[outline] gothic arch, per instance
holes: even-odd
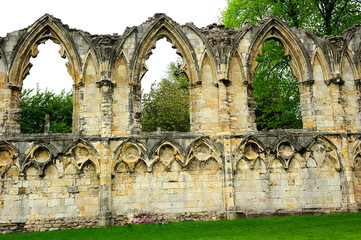
[[[314,122],[309,115],[311,111],[307,110],[307,105],[301,103],[310,102],[310,89],[304,86],[309,86],[313,81],[313,75],[312,68],[309,57],[309,54],[298,38],[287,24],[273,16],[273,17],[262,20],[260,24],[255,26],[249,27],[240,36],[235,43],[238,46],[241,42],[248,47],[243,46],[243,50],[239,48],[235,48],[234,50],[239,49],[244,55],[243,61],[247,61],[244,64],[245,78],[243,82],[250,85],[248,94],[247,103],[249,113],[247,121],[251,129],[255,129],[255,105],[253,95],[253,77],[259,62],[256,61],[257,56],[262,54],[262,49],[265,42],[269,40],[277,40],[283,47],[285,52],[285,56],[290,56],[292,61],[288,63],[293,73],[298,80],[299,84],[299,92],[303,126],[306,128],[313,128]]]
[[[194,50],[187,37],[181,30],[177,24],[173,22],[170,18],[162,14],[161,14],[159,18],[151,25],[140,41],[138,45],[135,50],[134,56],[131,63],[131,79],[130,79],[132,83],[139,84],[144,74],[146,73],[147,69],[145,62],[152,54],[152,49],[154,49],[157,41],[162,38],[165,38],[172,43],[172,47],[177,49],[177,53],[182,57],[185,65],[185,73],[191,83],[197,81],[197,76],[196,72],[199,72],[199,68],[196,59]]]
[[[90,64],[88,63],[92,63],[95,69],[96,75],[97,76],[99,76],[99,60],[96,53],[91,49],[89,49],[86,55],[84,63],[82,67],[83,71],[83,74],[81,75],[86,75],[87,67]],[[82,84],[85,84],[83,81]]]
[[[353,60],[354,59],[351,52],[347,49],[345,49],[342,59],[341,64],[341,76],[345,75],[344,74],[344,70],[345,66],[344,65],[345,61],[348,61],[350,65],[352,71],[353,79],[357,79],[357,69]]]
[[[248,70],[247,74],[249,80],[252,80],[255,70],[258,64],[256,60],[257,55],[262,54],[262,47],[264,43],[268,40],[273,39],[279,41],[283,46],[285,50],[285,56],[291,56],[291,60],[290,67],[292,68],[294,75],[298,78],[299,82],[303,82],[312,79],[312,69],[310,64],[308,54],[302,44],[287,25],[278,19],[273,17],[269,20],[259,29],[250,46],[247,55]]]
[[[74,43],[66,28],[62,24],[61,22],[50,15],[46,14],[27,29],[27,31],[14,49],[11,59],[9,71],[9,77],[8,82],[11,87],[22,88],[22,81],[29,73],[31,66],[30,57],[36,57],[38,53],[38,45],[50,39],[61,46],[60,54],[63,58],[67,57],[68,59],[66,66],[69,73],[73,79],[75,84],[81,83],[81,62],[80,57],[74,45]]]
[[[114,62],[113,61],[113,66],[111,67],[112,71],[112,78],[114,83],[119,84],[118,79],[118,78],[121,74],[125,76],[122,78],[126,78],[127,80],[127,85],[129,82],[129,60],[122,50],[117,56]],[[121,72],[120,73],[119,68],[123,64],[125,68],[125,72]]]
[[[136,140],[132,139],[127,139],[127,140],[120,144],[115,151],[113,155],[111,163],[110,168],[113,173],[116,172],[116,169],[120,163],[124,162],[130,171],[130,172],[134,172],[136,166],[139,162],[143,161],[145,165],[149,168],[148,154],[146,149],[144,145]]]
[[[95,164],[94,165],[96,169],[96,173],[99,174],[101,170],[100,162],[100,158],[98,152],[90,142],[83,139],[77,139],[77,140],[70,144],[63,152],[64,156],[62,157],[63,159],[63,169],[66,169],[68,165],[73,164],[78,171],[82,171],[85,166],[90,162],[90,163]]]
[[[167,138],[164,139],[158,142],[154,145],[150,151],[150,155],[149,153],[150,159],[153,159],[161,147],[165,145],[169,145],[173,147],[182,157],[183,158],[186,154],[186,153],[182,146],[175,141],[171,139]]]
[[[186,26],[193,31],[194,35],[195,34],[201,39],[204,49],[201,57],[199,58],[200,60],[199,62],[201,63],[204,56],[204,54],[206,54],[207,53],[210,60],[215,67],[216,65],[217,65],[215,49],[210,43],[207,39],[204,34],[202,34],[198,28],[192,23],[187,23]],[[227,77],[228,80],[228,74],[226,77]],[[200,72],[200,68],[199,66],[199,70]],[[199,79],[195,81],[199,81]],[[216,67],[214,68],[217,69]],[[229,62],[228,60],[227,62]],[[217,77],[219,77],[218,75]]]
[[[331,68],[327,60],[323,50],[319,47],[317,47],[311,59],[312,66],[314,66],[314,68],[317,64],[316,65],[317,61],[321,67],[323,73],[323,77],[324,81],[326,81],[331,78],[330,71],[331,73],[330,68]],[[313,79],[316,80],[318,79]]]
[[[133,26],[133,27],[130,28],[125,30],[125,33],[124,33],[122,38],[118,45],[116,47],[115,51],[113,51],[110,59],[110,69],[114,70],[115,68],[116,63],[117,63],[122,55],[126,58],[126,61],[128,65],[128,69],[129,67],[130,60],[129,57],[124,56],[127,55],[123,52],[124,50],[124,45],[126,41],[130,38],[132,38],[132,34],[135,34],[137,28]],[[100,56],[99,57],[100,59]]]
[[[81,31],[79,33],[87,43],[89,46],[89,48],[86,55],[85,60],[81,69],[84,70],[84,66],[89,54],[91,54],[92,57],[96,67],[98,71],[100,71],[99,70],[101,55],[96,49],[95,45],[94,44],[91,40],[88,35]]]
[[[165,139],[165,140],[158,142],[152,149],[150,155],[151,163],[151,167],[153,167],[157,162],[161,162],[165,167],[166,169],[170,169],[172,164],[174,161],[178,162],[181,167],[183,165],[185,153],[181,146],[175,142],[169,139]]]
[[[205,51],[202,55],[199,62],[200,62],[199,68],[200,70],[200,80],[202,83],[202,68],[205,63],[209,63],[209,64],[211,67],[212,78],[214,79],[214,83],[213,84],[217,85],[217,76],[216,78],[217,73],[216,66],[212,56],[208,51]]]
[[[56,148],[56,147],[49,143],[48,143],[40,141],[32,145],[29,149],[26,150],[25,154],[25,158],[20,167],[20,171],[24,173],[26,173],[26,171],[29,167],[34,166],[38,171],[39,176],[44,176],[45,170],[49,165],[55,164],[56,160],[58,157],[59,152]]]
[[[235,160],[234,164],[234,169],[236,169],[240,161],[245,160],[252,170],[253,169],[258,159],[259,160],[263,161],[265,158],[264,152],[265,148],[262,142],[261,142],[256,138],[252,136],[249,136],[242,140],[242,142],[234,149],[233,154],[233,156]]]
[[[310,160],[315,163],[317,167],[321,168],[328,159],[331,160],[336,171],[340,171],[341,169],[340,159],[337,151],[337,147],[328,139],[322,135],[318,135],[310,141],[307,145],[306,150],[305,159],[307,162],[307,167],[311,166],[310,165]]]
[[[222,154],[220,150],[208,139],[203,137],[200,137],[194,141],[188,146],[187,151],[187,158],[185,159],[184,166],[186,166],[190,164],[193,160],[196,160],[205,162],[211,158],[217,161],[218,165],[222,167],[223,165],[222,158]]]
[[[235,49],[233,53],[230,58],[230,63],[235,62],[240,68],[241,78],[244,82],[246,80],[246,76],[244,71],[242,59],[241,55],[238,49]],[[235,64],[230,64],[229,68],[228,69],[228,77],[232,82],[232,79],[230,78],[233,71],[234,65]]]
[[[302,147],[295,139],[291,137],[286,136],[278,139],[272,144],[272,150],[276,155],[278,160],[282,163],[283,167],[287,170],[297,153],[299,153],[302,148]]]
[[[181,56],[183,60],[183,64],[179,69],[187,75],[190,85],[198,81],[199,77],[199,67],[196,58],[195,52],[189,40],[179,27],[180,26],[163,14],[155,15],[156,19],[143,36],[135,49],[130,65],[130,74],[131,94],[133,102],[131,111],[131,117],[134,123],[131,129],[136,132],[140,130],[141,96],[141,79],[147,71],[146,60],[152,55],[152,49],[154,49],[158,40],[162,38],[165,38],[172,43],[172,47],[177,49],[177,54]],[[190,91],[190,99],[192,99],[192,95],[196,94],[192,91]],[[192,100],[190,103],[190,109],[195,104]]]
[[[7,141],[0,141],[0,177],[1,179],[11,167],[15,165],[18,169],[20,169],[20,165],[19,161],[20,155],[18,149]]]

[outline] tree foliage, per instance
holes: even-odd
[[[220,19],[225,26],[233,28],[239,28],[243,26],[245,22],[250,22],[255,23],[262,19],[265,14],[270,13],[287,22],[292,26],[307,29],[320,36],[327,35],[338,35],[344,30],[361,21],[361,0],[315,0],[311,1],[307,0],[227,0],[227,7],[221,14],[221,19]]]
[[[224,25],[231,28],[239,28],[243,26],[243,24],[247,22],[256,23],[262,19],[265,14],[270,13],[275,15],[297,27],[302,27],[306,20],[308,16],[308,1],[288,0],[227,0],[227,7],[221,14],[221,20]]]
[[[153,83],[149,93],[144,93],[142,97],[142,115],[141,120],[142,130],[147,132],[152,131],[156,131],[158,127],[163,131],[174,131],[187,132],[190,130],[189,109],[188,79],[185,74],[175,75],[175,72],[178,68],[177,63],[171,62],[166,73],[166,77],[161,79],[160,83]]]
[[[45,114],[49,114],[50,120],[50,131],[54,133],[68,133],[72,132],[73,97],[72,91],[68,92],[63,91],[59,94],[46,90],[42,92],[38,86],[34,95],[34,89],[24,89],[22,93],[22,101],[21,106],[22,114],[20,123],[21,127],[21,133],[44,133]]]

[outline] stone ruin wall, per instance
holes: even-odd
[[[320,38],[307,31],[290,27],[275,17],[268,16],[256,25],[248,24],[238,31],[214,24],[201,29],[190,23],[179,25],[164,14],[156,14],[139,26],[126,29],[123,35],[92,35],[83,31],[70,28],[54,17],[46,14],[29,27],[0,37],[0,231],[40,231],[71,228],[116,225],[140,222],[159,222],[193,220],[211,220],[227,218],[356,211],[361,207],[361,152],[360,77],[361,27],[357,25],[345,31],[342,36]],[[49,39],[61,46],[60,55],[68,59],[66,66],[73,80],[74,101],[73,134],[20,134],[21,96],[22,83],[31,68],[30,58],[38,54],[37,46]],[[141,80],[147,69],[145,62],[149,57],[158,39],[166,37],[182,56],[184,64],[178,69],[187,75],[190,81],[190,103],[191,129],[189,133],[163,132],[143,133],[140,126],[141,98]],[[270,38],[281,42],[292,61],[290,65],[299,82],[303,130],[256,131],[252,90],[252,76],[257,66],[256,55],[261,54],[262,44]]]

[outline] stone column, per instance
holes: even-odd
[[[334,119],[334,130],[343,132],[346,130],[345,125],[344,116],[345,114],[343,109],[341,95],[340,90],[340,86],[344,84],[344,80],[340,77],[336,77],[326,81],[326,84],[330,87],[331,97],[331,101]]]
[[[219,103],[219,121],[221,133],[222,132],[230,133],[230,115],[229,111],[228,92],[227,87],[230,83],[231,82],[227,79],[222,79],[224,80],[221,80],[218,87]]]
[[[248,108],[248,115],[245,120],[245,123],[242,118],[242,124],[245,124],[245,126],[244,130],[249,131],[256,131],[257,129],[256,122],[255,109],[255,105],[256,103],[254,99],[253,92],[253,83],[247,80],[246,80],[244,81],[243,82],[244,86],[246,89],[246,94],[247,102],[246,104]]]
[[[235,200],[234,177],[233,173],[232,152],[232,145],[230,136],[224,136],[223,140],[224,150],[224,159],[225,157],[224,166],[224,179],[223,194],[225,206],[226,215],[227,219],[235,219],[236,215]]]
[[[131,128],[131,132],[136,134],[141,132],[141,110],[142,112],[141,104],[141,100],[142,94],[141,89],[141,85],[137,83],[132,83],[130,87],[131,87],[131,89],[129,98],[130,104],[129,102],[131,113],[131,123],[130,121]]]
[[[6,91],[3,96],[4,98],[2,102],[3,116],[2,122],[0,126],[1,130],[1,134],[7,136],[12,136],[20,134],[20,130],[21,108],[21,89],[15,86],[10,86],[10,88],[4,90]]]
[[[314,81],[315,80],[311,79],[303,82],[299,82],[300,103],[301,107],[302,116],[303,124],[303,129],[312,130],[316,130],[316,120],[314,111],[315,107],[313,101],[313,87]]]
[[[99,218],[99,227],[112,226],[114,223],[112,216],[111,195],[111,186],[112,182],[111,173],[109,172],[102,172],[100,175],[100,179],[99,200],[99,205],[100,209]]]
[[[201,85],[201,81],[197,81],[196,83],[190,83],[189,90],[189,100],[190,108],[189,112],[190,116],[190,131],[193,132],[199,132],[200,128],[199,114],[200,108]]]
[[[84,94],[82,93],[81,92],[84,85],[81,81],[80,83],[76,84],[73,85],[73,112],[72,129],[72,133],[79,133],[81,134],[83,130],[82,125],[84,125],[84,117],[82,116],[83,112],[84,111],[81,111],[82,102],[84,99]]]
[[[341,180],[343,183],[343,187],[342,192],[345,197],[347,210],[353,212],[358,212],[358,209],[355,197],[354,190],[354,186],[353,171],[354,171],[352,159],[351,161],[348,149],[348,148],[351,144],[349,143],[349,139],[346,134],[342,134],[341,137],[341,156],[342,161],[341,165],[342,169],[341,176]]]
[[[110,136],[112,131],[111,126],[112,128],[112,97],[113,87],[116,85],[107,79],[104,79],[99,82],[97,82],[97,86],[101,89],[102,95],[101,112],[102,110],[101,127],[101,134],[103,137],[106,136]]]
[[[99,152],[101,163],[100,181],[99,198],[99,204],[100,208],[99,219],[99,225],[100,227],[113,225],[112,216],[111,197],[111,193],[112,179],[111,172],[109,168],[111,156],[111,150],[109,144],[109,138],[112,134],[112,99],[113,87],[116,85],[109,80],[103,76],[111,77],[111,72],[104,72],[100,75],[104,78],[99,82],[97,82],[97,86],[100,88],[102,95],[101,112],[102,110],[101,127],[101,134],[102,138],[101,149],[100,147]]]
[[[98,149],[100,157],[100,164],[99,187],[99,226],[102,227],[106,226],[110,226],[114,224],[112,213],[112,194],[111,190],[112,186],[112,170],[110,169],[111,159],[111,149],[109,145],[109,139],[104,136],[102,141],[99,145]]]

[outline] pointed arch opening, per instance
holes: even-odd
[[[38,56],[40,50],[44,52],[41,48],[45,46],[57,44],[56,48],[60,48],[59,53],[61,58],[68,60],[65,64],[68,74],[65,73],[64,68],[60,67],[63,74],[68,80],[68,89],[72,89],[74,85],[80,84],[81,79],[80,75],[81,64],[80,57],[74,46],[69,30],[56,19],[51,16],[46,14],[32,25],[28,29],[14,49],[10,64],[8,81],[8,85],[12,92],[11,99],[11,104],[16,108],[13,113],[9,118],[9,128],[8,132],[14,134],[24,133],[61,132],[65,133],[74,131],[72,118],[73,118],[73,109],[72,92],[63,93],[56,94],[49,90],[42,93],[37,89],[32,91],[38,97],[37,101],[43,101],[45,106],[51,102],[55,104],[54,109],[47,110],[49,114],[49,121],[45,121],[45,116],[46,112],[42,108],[37,117],[35,125],[33,120],[32,125],[27,129],[21,126],[20,121],[29,118],[21,107],[25,107],[24,97],[22,97],[22,90],[29,98],[31,94],[24,83],[25,78],[29,75],[33,59]],[[62,80],[55,80],[56,72],[45,73],[45,81],[56,87],[58,82],[65,82]],[[29,102],[30,108],[41,105],[37,102],[33,103]],[[54,95],[58,95],[58,98],[54,100]],[[58,65],[63,65],[63,63],[54,63]],[[48,87],[40,86],[44,90]],[[48,99],[41,99],[43,95]],[[61,109],[65,105],[70,107]],[[46,61],[51,62],[51,58]],[[58,102],[61,98],[63,102]],[[40,126],[35,129],[34,126]],[[68,78],[69,74],[71,78]]]
[[[193,93],[191,89],[192,83],[196,82],[198,65],[195,60],[195,53],[188,39],[176,23],[164,15],[162,13],[157,20],[156,19],[143,36],[141,42],[136,49],[134,54],[134,58],[131,62],[131,83],[132,87],[131,92],[132,103],[131,110],[131,123],[132,121],[131,131],[136,132],[142,131],[142,100],[142,91],[143,77],[148,70],[146,63],[149,57],[153,54],[152,50],[155,49],[158,40],[162,40],[164,38],[171,43],[171,48],[176,49],[176,53],[182,58],[183,61],[170,67],[171,71],[167,78],[182,79],[181,82],[188,78],[188,83],[182,84],[175,83],[169,84],[173,81],[165,81],[164,85],[162,79],[161,83],[168,90],[178,90],[185,96],[184,98],[186,103],[182,103],[174,98],[173,94],[168,94],[171,100],[161,104],[169,107],[174,113],[165,113],[175,119],[180,118],[176,116],[182,111],[178,110],[176,106],[182,106],[183,109],[187,109],[186,113],[190,114],[195,101],[192,101],[192,95]],[[173,122],[171,127],[160,127],[160,130],[170,131],[189,131],[190,121],[191,117],[183,117],[181,118],[187,118],[185,125],[189,127],[178,129],[176,128],[178,124]],[[154,131],[159,126],[156,126],[147,131]],[[174,106],[171,106],[173,101]],[[186,90],[188,86],[189,91]],[[189,101],[187,98],[188,94]]]
[[[177,51],[167,38],[163,37],[156,42],[155,49],[151,52],[152,54],[146,62],[145,68],[147,70],[142,77],[141,82],[142,91],[141,102],[141,121],[142,131],[149,132],[158,130],[165,131],[172,131],[187,132],[190,130],[189,109],[189,81],[187,75],[180,69],[184,64],[181,56],[177,55]],[[158,76],[161,71],[163,72],[162,76]]]
[[[310,112],[307,108],[312,99],[310,92],[312,92],[313,76],[312,67],[309,58],[309,54],[299,39],[289,27],[283,22],[274,17],[269,20],[262,24],[252,41],[246,57],[248,62],[247,68],[246,82],[253,88],[253,83],[255,72],[260,64],[257,60],[263,56],[263,51],[267,44],[274,42],[279,46],[279,52],[283,50],[283,55],[286,63],[283,71],[294,75],[294,79],[293,84],[296,90],[294,92],[296,96],[299,91],[299,99],[293,108],[299,112],[297,118],[292,118],[300,123],[298,127],[292,126],[292,123],[285,127],[277,127],[275,128],[310,128],[314,127],[314,122],[310,117]],[[255,104],[253,96],[250,96],[248,104],[252,123],[255,118],[254,110]],[[271,97],[278,101],[278,98],[271,95]],[[285,91],[277,91],[282,95]],[[253,95],[253,90],[251,90],[251,95]],[[260,126],[256,126],[259,130]],[[278,78],[277,74],[274,75]]]
[[[292,62],[290,56],[285,56],[285,50],[281,42],[275,39],[268,39],[263,45],[262,50],[262,54],[257,56],[256,60],[258,64],[253,76],[253,95],[255,102],[255,120],[258,130],[280,129],[302,129],[303,124],[302,119],[300,101],[300,95],[298,85],[298,80],[291,67]]]
[[[66,66],[67,60],[65,56],[61,59],[58,52],[61,47],[52,41],[47,40],[43,44],[39,44],[38,49],[39,53],[29,59],[31,66],[31,75],[26,76],[23,81],[21,95],[21,118],[20,123],[21,133],[42,133],[46,132],[57,133],[72,133],[73,103],[73,80],[66,70]]]

